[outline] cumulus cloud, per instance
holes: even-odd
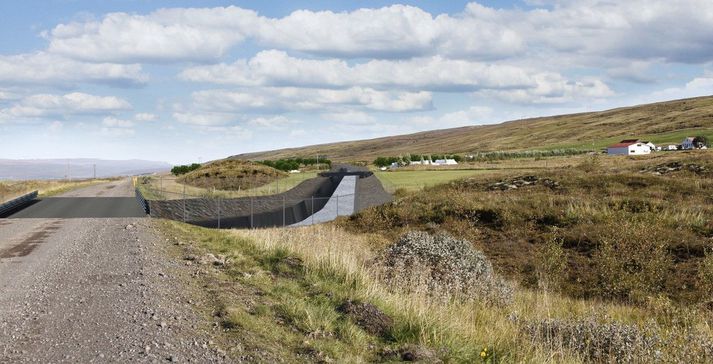
[[[330,88],[344,88],[358,86],[385,89],[392,88],[437,91],[469,91],[487,88],[518,88],[535,86],[535,81],[531,75],[537,72],[513,66],[461,60],[452,60],[437,56],[398,61],[384,60],[373,60],[351,66],[339,59],[302,59],[289,56],[286,52],[277,50],[260,51],[256,56],[248,60],[240,60],[234,63],[192,67],[185,70],[180,74],[181,78],[188,81],[247,86],[284,86]]]
[[[204,61],[218,58],[225,54],[230,48],[244,39],[244,30],[254,26],[257,16],[255,12],[231,6],[226,8],[163,9],[144,15],[121,13],[110,13],[99,21],[74,22],[67,24],[61,24],[45,34],[49,41],[49,51],[55,53],[82,60],[96,62],[147,62]]]
[[[159,62],[210,61],[218,59],[245,40],[250,39],[263,46],[294,50],[321,56],[357,58],[401,59],[438,55],[450,58],[489,60],[531,56],[535,53],[556,54],[576,54],[637,60],[663,59],[667,61],[698,63],[710,61],[713,56],[713,46],[709,36],[713,15],[713,2],[701,0],[666,1],[662,0],[636,0],[621,2],[602,0],[573,0],[531,9],[514,8],[504,9],[492,8],[473,2],[458,14],[431,14],[415,6],[396,5],[375,9],[361,9],[345,12],[299,10],[281,18],[262,17],[253,11],[236,7],[163,9],[144,15],[121,13],[111,13],[98,20],[60,24],[46,34],[50,52],[92,62]]]
[[[17,85],[32,84],[43,84],[64,85],[82,82],[134,86],[141,85],[148,81],[148,76],[142,72],[142,67],[138,64],[92,63],[81,62],[61,56],[44,52],[6,56],[0,56],[0,84],[13,84]]]
[[[76,115],[101,115],[110,114],[131,109],[131,105],[126,100],[112,96],[99,96],[76,92],[63,95],[43,94],[32,95],[24,98],[6,108],[0,110],[0,119],[11,120],[38,119],[49,117],[66,117]]]
[[[432,96],[430,92],[404,92],[380,91],[368,88],[356,87],[341,90],[325,89],[308,89],[292,87],[266,87],[247,90],[206,90],[192,93],[193,107],[199,110],[215,112],[227,112],[231,113],[240,112],[268,113],[272,114],[291,111],[323,111],[346,106],[373,111],[398,112],[404,112],[428,110],[432,108]]]
[[[508,90],[487,90],[475,92],[475,95],[480,96],[493,97],[505,102],[521,104],[554,104],[585,100],[598,100],[614,96],[615,92],[608,87],[603,81],[595,78],[588,78],[578,81],[570,81],[558,74],[548,73],[534,76],[537,82],[536,87],[532,88]]]

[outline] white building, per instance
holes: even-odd
[[[453,159],[439,159],[435,161],[432,164],[441,166],[442,165],[457,165],[458,163]]]
[[[624,140],[619,143],[612,145],[607,148],[607,154],[612,155],[643,155],[650,154],[652,150],[650,146],[638,140],[631,139],[629,140]]]

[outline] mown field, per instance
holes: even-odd
[[[394,202],[327,225],[295,229],[273,229],[246,231],[214,231],[167,221],[162,229],[175,240],[182,240],[176,256],[205,268],[199,284],[206,289],[206,308],[225,331],[224,339],[229,355],[253,361],[326,362],[395,362],[406,361],[470,363],[611,363],[665,362],[707,363],[713,360],[713,163],[713,153],[703,152],[658,153],[644,158],[589,156],[510,162],[517,168],[482,171],[456,171],[465,175],[431,178],[432,186],[413,185],[413,178],[429,179],[430,171],[402,171],[404,178],[393,180],[395,188],[402,187]],[[217,257],[218,263],[199,263],[208,254]]]

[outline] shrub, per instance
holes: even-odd
[[[667,243],[660,237],[664,234],[661,231],[643,223],[625,221],[620,223],[617,230],[605,234],[600,238],[599,247],[593,257],[594,266],[598,280],[600,293],[605,297],[627,299],[641,301],[649,295],[654,295],[663,291],[666,278],[672,263],[667,250]]]
[[[202,166],[200,165],[202,164],[194,163],[190,165],[183,165],[175,166],[171,169],[171,173],[176,176],[183,175],[198,169]]]
[[[562,247],[563,243],[562,239],[551,238],[537,250],[536,257],[536,266],[539,287],[545,290],[552,288],[556,289],[563,280],[563,276],[566,266],[566,254]]]
[[[458,240],[444,233],[433,235],[423,232],[409,232],[403,236],[394,244],[386,250],[381,260],[383,268],[383,277],[389,284],[413,291],[424,289],[430,294],[447,298],[475,299],[489,303],[501,305],[512,302],[513,290],[512,286],[496,275],[490,262],[483,253],[473,248],[471,243],[465,240]]]

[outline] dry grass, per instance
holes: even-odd
[[[419,154],[440,153],[465,153],[482,151],[561,148],[597,149],[626,138],[637,137],[651,140],[655,143],[680,143],[683,137],[690,135],[704,135],[713,140],[713,97],[700,97],[610,110],[606,111],[512,121],[495,125],[477,126],[440,130],[367,140],[336,143],[238,155],[236,158],[258,160],[322,154],[335,161],[372,161],[379,156],[395,156],[413,153]]]
[[[4,202],[31,192],[37,190],[39,193],[40,197],[48,197],[64,193],[76,189],[112,181],[112,179],[94,179],[90,180],[78,180],[74,181],[54,180],[39,180],[17,181],[0,181],[0,202]]]
[[[512,305],[502,307],[494,306],[475,301],[444,301],[422,293],[406,293],[395,290],[375,277],[372,262],[384,242],[381,237],[370,234],[353,234],[333,226],[314,226],[306,228],[219,232],[187,227],[193,234],[214,236],[211,249],[239,261],[236,265],[243,267],[246,251],[265,257],[274,257],[277,251],[282,257],[295,257],[302,263],[304,276],[311,277],[305,284],[318,290],[330,290],[329,296],[345,297],[375,304],[396,321],[392,341],[382,342],[338,336],[330,338],[340,342],[332,345],[339,361],[340,350],[350,362],[381,361],[374,353],[375,348],[415,345],[439,353],[439,359],[451,362],[480,362],[479,354],[484,346],[495,355],[495,363],[576,363],[584,361],[609,362],[621,359],[616,357],[590,358],[561,344],[570,338],[527,335],[527,324],[545,322],[586,322],[595,331],[589,335],[606,335],[597,338],[608,343],[608,331],[599,332],[598,327],[619,327],[663,338],[662,345],[679,345],[680,350],[701,355],[698,348],[691,349],[679,333],[694,333],[702,338],[711,338],[711,327],[700,320],[700,313],[688,313],[689,320],[671,320],[673,307],[670,302],[659,300],[645,307],[599,301],[568,298],[551,292],[518,288]],[[319,340],[309,339],[316,329],[333,328],[338,317],[332,317],[335,308],[322,308],[323,320],[305,317],[304,312],[314,312],[314,307],[304,304],[309,298],[291,294],[291,307],[298,307],[297,311],[282,312],[283,318],[303,332],[304,338],[320,348]],[[284,349],[300,351],[299,347],[291,348],[291,340],[278,336],[266,336]],[[255,320],[255,314],[248,317],[240,313],[234,319]],[[598,347],[597,350],[623,350],[627,348]],[[243,328],[256,331],[254,322]],[[371,351],[359,346],[368,343],[372,347]],[[229,312],[243,312],[239,309],[228,307]],[[254,271],[248,270],[252,276],[261,276]],[[667,356],[674,361],[676,356]],[[687,314],[678,313],[680,318]],[[642,353],[632,352],[634,356]]]

